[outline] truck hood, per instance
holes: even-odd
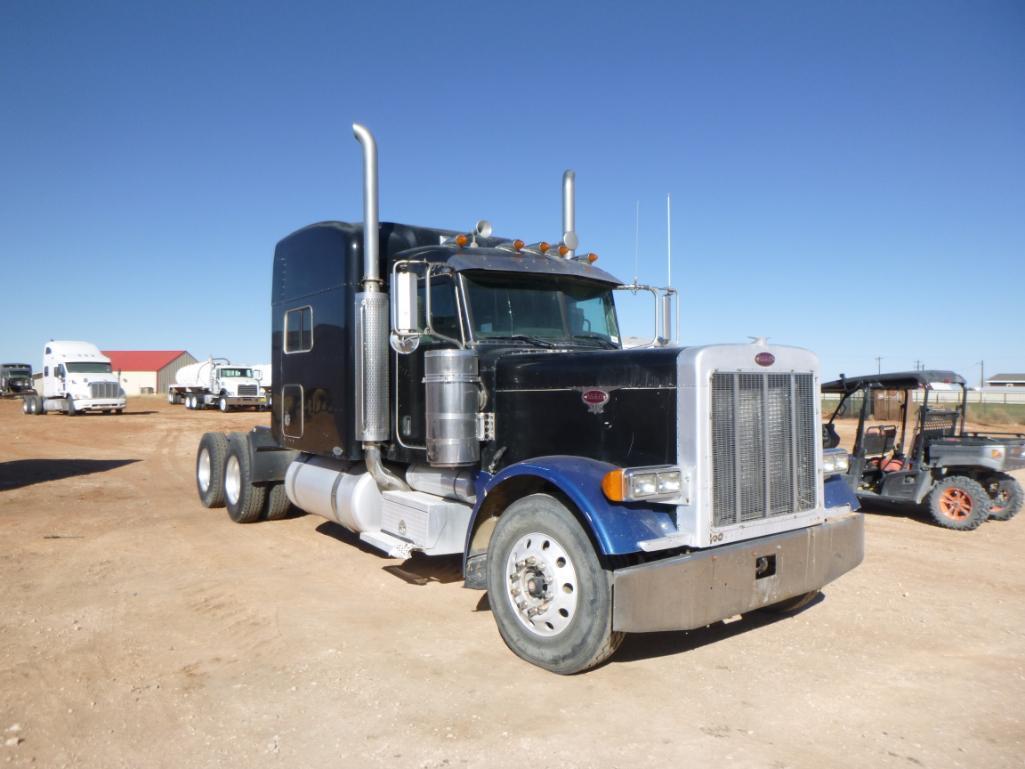
[[[619,350],[589,350],[510,352],[507,348],[495,358],[495,386],[497,391],[534,390],[560,390],[585,387],[602,388],[656,388],[675,387],[677,379],[677,362],[681,347]]]

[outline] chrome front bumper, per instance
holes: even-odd
[[[622,631],[639,632],[693,629],[818,589],[857,566],[863,560],[864,546],[863,516],[858,513],[849,513],[807,528],[708,549],[615,571],[613,575],[613,629]],[[761,577],[756,576],[756,563],[764,557],[771,573]]]

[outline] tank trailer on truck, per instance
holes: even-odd
[[[44,415],[48,412],[61,412],[72,416],[91,411],[99,411],[105,414],[123,413],[126,403],[125,393],[112,369],[111,360],[90,342],[53,340],[44,345],[43,360],[42,394],[26,395],[23,399],[23,410],[25,414]]]
[[[168,402],[172,404],[184,403],[187,409],[202,409],[215,406],[223,412],[245,407],[265,408],[267,397],[252,367],[232,364],[227,358],[211,358],[207,360],[184,366],[175,373],[176,383],[168,386]]]
[[[0,367],[0,397],[21,397],[35,393],[32,380],[32,370],[30,364],[16,363],[2,363]]]
[[[587,670],[613,654],[626,633],[697,628],[756,609],[796,610],[863,559],[863,523],[844,477],[846,452],[822,452],[818,359],[807,350],[765,343],[670,347],[666,312],[657,345],[623,350],[613,295],[624,284],[596,266],[594,254],[576,254],[572,171],[563,176],[563,241],[556,246],[495,237],[485,221],[468,233],[378,221],[376,141],[364,126],[353,125],[364,154],[364,216],[361,225],[332,221],[306,226],[277,243],[273,265],[271,354],[275,374],[271,426],[244,433],[203,435],[196,455],[198,495],[207,507],[225,505],[233,521],[277,519],[293,506],[337,522],[388,556],[462,554],[465,587],[486,590],[498,630],[511,650],[531,663],[562,674]]]

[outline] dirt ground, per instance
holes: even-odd
[[[312,515],[242,527],[198,504],[192,477],[197,438],[206,430],[241,430],[267,419],[266,414],[191,412],[153,398],[135,398],[124,416],[25,417],[16,402],[0,402],[0,531],[0,762],[15,766],[147,769],[151,767],[638,767],[642,766],[831,767],[1023,767],[1025,749],[1025,515],[963,534],[937,528],[923,516],[875,511],[867,517],[866,561],[858,569],[825,588],[824,598],[792,618],[753,616],[693,632],[630,636],[610,664],[584,675],[563,678],[532,667],[505,649],[481,593],[462,589],[457,559],[392,561],[362,546],[343,530]]]

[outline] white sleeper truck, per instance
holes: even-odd
[[[268,401],[260,382],[251,366],[237,365],[224,358],[211,359],[186,366],[176,372],[176,383],[168,387],[168,402],[172,404],[184,403],[187,409],[202,409],[215,406],[224,412],[243,407],[265,408]]]
[[[25,414],[42,415],[48,412],[61,412],[72,416],[91,411],[122,414],[126,404],[125,393],[112,369],[111,361],[94,344],[82,341],[52,340],[45,345],[43,354],[42,393],[28,395],[23,398],[23,410]]]

